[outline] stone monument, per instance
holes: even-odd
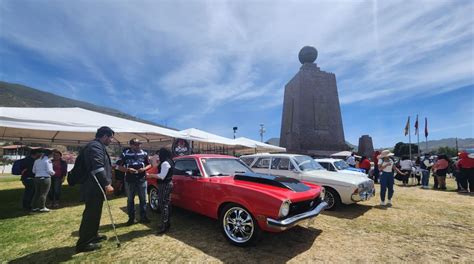
[[[358,154],[362,156],[370,157],[372,156],[374,151],[372,139],[369,135],[363,135],[359,138],[358,149]]]
[[[280,142],[280,146],[287,148],[287,152],[305,154],[317,156],[327,155],[335,152],[349,149],[345,142],[335,74],[322,71],[314,62],[316,60],[318,53],[314,47],[306,46],[300,50],[298,57],[302,65],[298,73],[286,84],[285,88],[283,109]]]

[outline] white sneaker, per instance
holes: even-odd
[[[389,207],[393,206],[392,205],[392,201],[390,200],[388,200],[387,205]]]
[[[41,212],[50,212],[50,209],[49,209],[45,207],[39,210]]]
[[[385,206],[385,201],[381,201],[380,204],[380,206]]]

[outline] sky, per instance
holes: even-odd
[[[265,127],[264,140],[280,136],[284,86],[300,69],[298,53],[303,46],[314,46],[318,51],[317,65],[324,71],[334,73],[336,77],[346,140],[357,146],[360,135],[371,135],[375,147],[393,147],[398,141],[409,142],[403,131],[409,115],[413,134],[414,119],[419,115],[421,131],[424,131],[424,117],[428,119],[429,139],[474,137],[474,15],[474,1],[466,0],[446,1],[348,1],[265,1],[184,1],[104,0],[46,1],[0,0],[0,80],[21,84],[67,97],[109,107],[180,130],[193,127],[226,137],[233,138],[233,126],[238,126],[237,135],[259,140],[260,123]]]

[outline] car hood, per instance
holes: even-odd
[[[302,191],[298,192],[282,186],[276,186],[272,184],[267,184],[265,183],[239,179],[239,177],[233,178],[236,176],[227,176],[225,177],[219,177],[211,178],[210,181],[222,184],[229,185],[235,188],[243,188],[248,189],[253,191],[262,192],[271,195],[280,199],[283,201],[289,199],[294,202],[299,201],[311,199],[318,196],[320,192],[320,186],[306,186],[310,188],[306,191]]]
[[[342,185],[357,185],[363,182],[367,181],[367,177],[365,176],[353,174],[349,174],[338,172],[334,172],[323,170],[315,170],[313,171],[306,171],[301,173],[305,176],[308,176],[312,178],[315,177],[316,182],[321,183],[330,183]]]
[[[368,176],[366,174],[359,171],[344,169],[345,170],[340,170],[339,173],[350,174],[354,175],[358,175],[366,177]]]

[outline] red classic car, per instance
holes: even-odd
[[[284,177],[256,174],[240,160],[234,157],[221,155],[207,155],[192,155],[175,158],[175,168],[172,181],[174,186],[171,197],[173,205],[205,215],[215,219],[219,219],[221,231],[228,241],[235,245],[246,246],[254,243],[257,239],[262,230],[272,232],[279,232],[287,229],[306,219],[316,217],[328,204],[321,199],[324,194],[324,188],[310,183],[303,183],[295,179]],[[157,211],[158,205],[157,179],[149,178],[148,183],[149,201],[151,209]]]

